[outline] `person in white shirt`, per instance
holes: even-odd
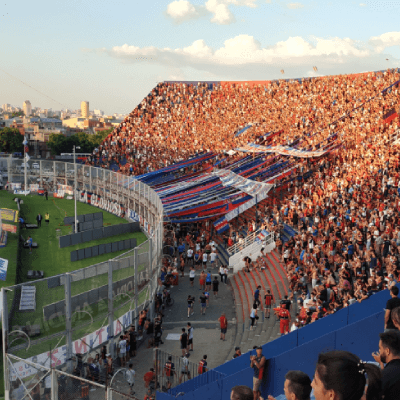
[[[195,274],[195,270],[193,265],[192,264],[189,274],[190,281],[190,285],[192,288],[194,284]]]
[[[134,385],[135,381],[135,372],[133,369],[133,364],[129,364],[129,368],[126,372],[126,379],[130,388],[130,394],[133,395],[136,393],[133,390]]]
[[[203,254],[202,261],[204,266],[208,265],[207,264],[207,255],[208,257],[207,253],[204,252]]]
[[[210,262],[212,269],[214,266],[217,267],[217,255],[215,251],[213,251],[210,255]]]
[[[119,348],[119,355],[121,359],[121,366],[124,367],[126,362],[126,351],[127,343],[123,336],[121,334],[119,344],[118,343]]]
[[[227,278],[229,271],[228,266],[225,266],[224,273],[224,283],[227,284]]]
[[[223,265],[221,265],[219,269],[219,273],[221,281],[221,284],[224,280],[225,269]]]
[[[192,264],[192,266],[194,262],[193,261],[193,249],[191,248],[190,247],[187,251],[187,262],[188,264]]]

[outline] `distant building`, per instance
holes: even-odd
[[[87,101],[82,101],[81,104],[81,116],[84,118],[88,118],[89,114],[89,102]]]
[[[97,116],[103,116],[104,114],[105,113],[101,110],[95,109],[94,111],[94,115]]]
[[[10,112],[11,110],[11,105],[7,103],[2,105],[3,112]]]
[[[23,111],[25,116],[27,117],[31,116],[32,112],[32,108],[31,104],[29,100],[26,100],[23,104]]]

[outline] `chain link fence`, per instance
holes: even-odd
[[[138,221],[149,240],[111,260],[68,273],[2,289],[4,354],[7,359],[5,373],[5,392],[19,393],[15,398],[57,398],[63,399],[76,398],[98,398],[99,390],[103,390],[108,398],[124,399],[131,398],[128,385],[122,385],[107,392],[106,387],[112,379],[103,367],[97,374],[90,373],[92,362],[103,349],[115,359],[117,342],[120,334],[132,326],[137,330],[140,311],[148,307],[152,319],[161,260],[163,231],[163,209],[161,201],[152,189],[134,179],[109,171],[77,164],[48,161],[38,161],[39,168],[27,168],[25,185],[25,165],[22,160],[8,159],[8,181],[24,189],[36,191],[39,187],[55,193],[59,196],[67,195],[75,185],[78,199],[92,204],[133,221]],[[115,376],[115,383],[125,379],[123,371]],[[57,391],[48,393],[45,380],[51,389]],[[51,375],[51,369],[56,369],[55,376]],[[143,337],[138,346],[147,339]]]
[[[72,374],[67,372],[61,368],[49,368],[37,362],[28,361],[11,355],[7,355],[6,360],[7,368],[10,372],[10,399],[21,400],[39,400],[43,399],[48,400],[73,400],[77,399],[92,400],[98,400],[102,398],[108,400],[138,400],[134,396],[130,386],[126,378],[126,369],[121,369],[112,374],[108,374],[106,368],[103,364],[94,363],[91,359],[88,363],[76,363]],[[27,377],[27,370],[29,374]]]
[[[190,358],[191,353],[186,351],[186,355],[179,356],[173,355],[159,349],[155,349],[154,356],[154,361],[156,378],[154,385],[159,390],[177,396],[180,392],[185,391],[185,387],[184,383],[191,381],[190,384],[193,391],[193,383],[196,388],[221,379],[226,375],[209,369],[199,362],[202,360],[194,360]]]

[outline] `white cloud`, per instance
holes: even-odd
[[[304,6],[303,4],[296,2],[298,3],[291,3],[287,4],[287,7],[290,9],[296,9],[303,8]]]
[[[360,3],[359,6],[364,7],[366,7],[366,4],[364,3]]]
[[[388,32],[379,36],[371,37],[369,41],[370,44],[375,47],[378,52],[382,52],[387,47],[398,45],[400,46],[400,32]]]
[[[176,0],[167,5],[166,14],[177,23],[181,23],[185,21],[196,19],[207,14],[211,16],[211,22],[222,25],[227,25],[236,21],[234,16],[229,7],[230,6],[241,6],[255,8],[257,0],[207,0],[204,5],[194,5],[187,0]]]
[[[189,69],[193,79],[196,80],[196,74],[211,74],[222,79],[270,79],[278,74],[281,69],[285,69],[285,77],[313,76],[331,74],[360,72],[366,70],[376,70],[395,66],[396,60],[391,57],[390,65],[382,65],[382,52],[385,46],[389,46],[400,42],[400,32],[392,32],[376,37],[372,37],[368,43],[357,42],[349,38],[321,38],[315,37],[306,39],[299,36],[291,37],[264,48],[261,43],[252,36],[243,34],[226,40],[221,48],[212,48],[203,39],[197,40],[185,47],[173,49],[167,48],[145,47],[141,48],[131,45],[116,46],[109,50],[102,50],[102,52],[128,63],[137,63],[138,57],[147,57],[150,63],[157,64],[165,68],[179,68],[185,71]],[[318,75],[311,70],[313,65],[318,67]],[[175,73],[167,75],[181,75]]]
[[[174,20],[175,23],[181,23],[189,20],[196,19],[202,16],[207,14],[207,10],[201,6],[196,6],[192,4],[186,0],[177,0],[168,4],[166,12],[167,15]]]

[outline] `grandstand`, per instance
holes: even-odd
[[[258,260],[249,273],[238,270],[231,281],[234,292],[238,324],[247,325],[255,285],[261,284],[263,291],[270,287],[277,302],[291,290],[300,293],[301,286],[315,294],[320,302],[310,315],[300,319],[301,325],[322,319],[327,322],[337,310],[365,300],[397,279],[398,237],[394,227],[399,224],[394,213],[398,206],[399,158],[392,146],[396,146],[399,134],[399,69],[361,74],[266,82],[166,82],[159,84],[103,143],[89,161],[93,165],[118,170],[127,175],[132,175],[154,188],[163,202],[166,222],[200,226],[217,244],[219,260],[227,265],[231,256],[221,235],[229,230],[228,237],[236,244],[261,227],[275,234],[277,249],[270,253],[254,255]],[[252,196],[246,189],[248,180],[271,185],[269,196]],[[268,321],[258,326],[256,343],[265,342],[276,335],[267,330]],[[237,179],[226,184],[214,173],[219,170],[236,174]],[[324,300],[325,292],[315,286],[317,282],[328,283],[328,294],[334,293],[335,301]],[[256,332],[246,330],[236,338],[236,345],[256,336]],[[354,286],[350,293],[346,285],[354,278]],[[373,183],[377,174],[382,176],[382,183]],[[380,245],[389,239],[389,243],[382,253]],[[315,328],[318,333],[315,338],[326,332]],[[299,311],[305,303],[302,297]],[[371,229],[376,226],[378,234]]]

